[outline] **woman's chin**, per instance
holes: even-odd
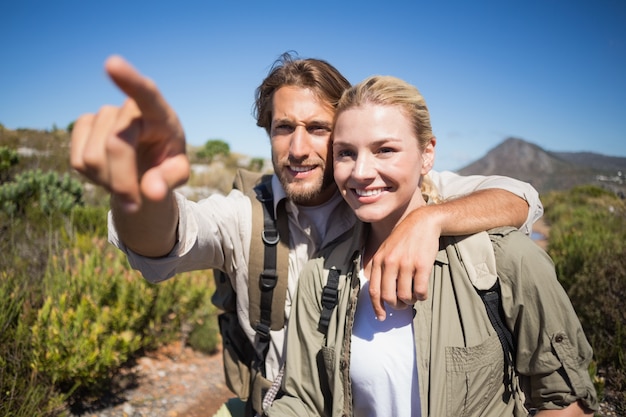
[[[388,216],[380,213],[380,211],[374,210],[362,209],[358,209],[354,211],[356,215],[362,222],[369,223],[375,223],[379,222],[383,220]]]

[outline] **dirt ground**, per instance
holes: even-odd
[[[117,395],[88,410],[74,411],[70,416],[93,417],[151,417],[155,416],[174,417],[184,416],[191,417],[211,417],[225,401],[233,396],[225,385],[221,351],[208,355],[197,352],[188,347],[182,348],[180,342],[165,346],[138,359],[133,367],[125,371],[128,386]]]

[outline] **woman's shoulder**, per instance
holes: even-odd
[[[508,256],[517,254],[519,256],[523,256],[527,254],[532,254],[545,253],[530,237],[516,228],[507,226],[492,229],[488,231],[492,243],[496,254],[500,253],[505,254]]]
[[[508,276],[511,280],[518,275],[522,274],[527,277],[524,281],[528,283],[533,280],[528,278],[529,276],[542,277],[554,275],[554,263],[548,254],[526,234],[514,228],[497,228],[489,231],[489,235],[493,245],[497,265],[498,275],[502,278]]]

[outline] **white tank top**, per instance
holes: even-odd
[[[386,305],[387,317],[384,321],[378,321],[374,313],[369,296],[369,282],[360,270],[361,289],[358,299],[353,330],[351,337],[350,375],[352,383],[354,417],[420,417],[420,403],[413,331],[413,309],[395,310]]]

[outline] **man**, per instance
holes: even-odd
[[[260,339],[248,319],[248,261],[253,256],[250,252],[252,214],[250,199],[237,190],[224,197],[216,195],[197,203],[188,201],[172,190],[186,181],[189,175],[189,162],[185,154],[185,136],[180,122],[153,82],[140,74],[120,57],[111,57],[105,64],[108,74],[128,98],[121,107],[104,106],[98,113],[81,116],[75,124],[72,136],[71,162],[73,167],[111,192],[110,240],[127,253],[130,263],[152,282],[166,279],[181,271],[212,268],[225,271],[236,297],[236,309],[225,312],[236,316],[235,324],[251,344]],[[333,179],[329,148],[335,103],[350,83],[333,67],[320,59],[296,60],[285,54],[256,91],[257,125],[265,128],[270,137],[275,175],[272,179],[274,209],[283,201],[289,229],[289,282],[284,308],[287,320],[300,270],[309,258],[332,242],[348,236],[356,219],[337,191]],[[502,225],[525,226],[526,232],[543,211],[536,191],[527,184],[499,177],[475,178],[433,174],[433,179],[445,198],[465,194],[477,188],[482,190],[440,205],[424,207],[408,216],[374,255],[370,283],[370,295],[377,315],[384,320],[385,306],[399,308],[426,297],[429,276],[442,234],[467,234]],[[261,376],[264,384],[278,376],[284,355],[284,332],[284,328],[271,332]],[[256,412],[260,411],[258,386],[248,387],[243,380],[244,390],[236,392],[242,397],[254,396]],[[248,414],[254,413],[249,401]]]

